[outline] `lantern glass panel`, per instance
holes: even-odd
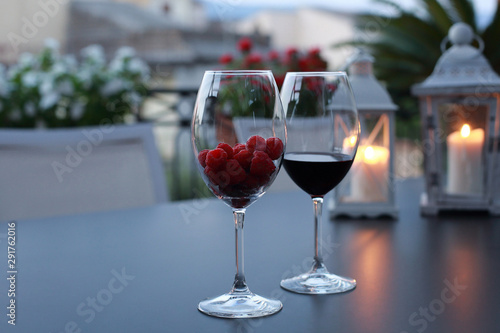
[[[443,190],[445,194],[452,195],[457,195],[478,196],[482,195],[485,182],[485,140],[487,133],[488,107],[485,105],[479,105],[472,108],[462,104],[447,103],[439,105],[438,110],[439,124],[438,141],[441,146],[441,165],[442,179],[444,183]]]
[[[357,202],[387,202],[389,199],[389,174],[390,152],[390,135],[389,118],[387,114],[380,114],[360,113],[360,123],[362,136],[359,143],[358,151],[348,176],[344,180],[339,187],[339,201],[344,203]],[[352,144],[347,137],[343,145]]]

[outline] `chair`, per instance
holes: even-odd
[[[24,130],[4,129],[0,130],[0,221],[83,213],[89,212],[147,206],[167,201],[166,184],[162,164],[154,139],[151,123],[137,125],[114,125],[68,129],[44,130]]]

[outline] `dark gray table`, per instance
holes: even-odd
[[[335,295],[311,296],[288,293],[279,287],[279,279],[308,267],[313,250],[312,206],[307,196],[300,192],[267,194],[248,209],[245,227],[245,269],[250,288],[256,293],[281,299],[285,308],[279,313],[270,317],[248,320],[228,320],[209,317],[199,312],[196,307],[199,300],[222,293],[230,288],[234,272],[234,232],[230,209],[216,199],[168,204],[149,208],[16,222],[16,231],[16,327],[7,324],[8,289],[7,276],[7,223],[0,224],[0,332],[121,332],[350,332],[399,333],[403,332],[478,333],[500,332],[500,220],[472,215],[436,218],[423,218],[419,216],[418,199],[423,187],[421,180],[409,180],[398,184],[400,220],[324,220],[325,255],[327,265],[332,272],[356,278],[359,285],[353,292]]]

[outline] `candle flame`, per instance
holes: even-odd
[[[364,154],[364,156],[366,160],[373,160],[375,156],[374,150],[373,147],[369,146],[365,149]]]
[[[465,138],[469,137],[471,130],[469,125],[468,124],[464,124],[462,127],[461,131],[461,135],[464,139]]]
[[[356,143],[356,135],[355,137],[354,135],[350,137],[350,143],[353,147]]]

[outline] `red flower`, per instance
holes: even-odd
[[[320,49],[317,47],[309,49],[308,54],[309,57],[319,57],[320,53]]]
[[[262,64],[262,56],[258,53],[254,53],[256,52],[249,54],[245,57],[244,62],[245,66],[250,67],[254,67]]]
[[[252,48],[253,44],[251,39],[247,37],[244,37],[240,39],[238,43],[238,48],[240,51],[245,53],[250,51]]]
[[[233,56],[230,54],[223,54],[219,59],[219,63],[225,65],[230,64],[233,60]]]
[[[307,59],[308,65],[308,70],[313,71],[322,71],[326,70],[327,67],[327,63],[322,59],[318,56],[319,57],[309,58]]]
[[[268,55],[268,57],[271,61],[278,60],[279,60],[280,55],[278,54],[280,53],[274,50],[271,50]]]
[[[327,88],[329,92],[333,93],[337,89],[337,85],[332,83],[330,83],[326,85]]]
[[[300,58],[298,62],[298,66],[300,71],[308,71],[310,70],[308,62],[306,58]]]
[[[320,54],[320,49],[318,48],[311,48],[308,52],[306,59],[307,63],[307,70],[312,71],[323,71],[327,69],[327,65],[326,61],[324,61]]]
[[[291,47],[287,49],[285,53],[287,58],[289,59],[290,58],[294,57],[298,55],[298,50],[296,48],[292,47]]]
[[[249,69],[253,70],[268,69],[272,70],[279,89],[281,89],[284,79],[285,74],[288,72],[311,71],[323,71],[327,70],[327,63],[321,55],[321,49],[318,47],[313,47],[304,52],[300,51],[295,47],[290,47],[283,52],[279,52],[275,50],[271,50],[264,58],[260,53],[253,52],[253,41],[248,37],[243,37],[237,42],[237,47],[240,55],[235,58],[230,54],[225,54],[219,58],[219,62],[226,68],[232,68],[237,67],[243,69]]]

